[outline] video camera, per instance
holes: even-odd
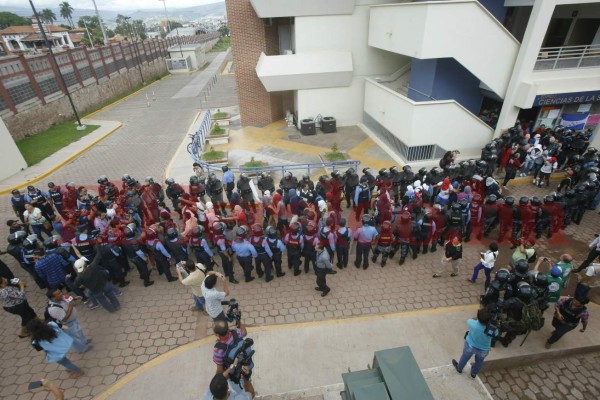
[[[494,337],[498,337],[502,329],[501,325],[503,321],[504,301],[504,297],[499,297],[497,301],[491,314],[492,314],[490,320],[486,326],[484,332],[487,336]]]
[[[238,361],[229,376],[229,378],[233,383],[239,384],[242,376],[242,367],[247,365],[250,370],[250,372],[247,378],[251,375],[254,364],[253,365],[252,357],[256,352],[251,348],[254,343],[253,339],[249,338],[244,339],[244,344],[240,348],[235,357]]]
[[[220,304],[229,306],[229,308],[226,313],[226,318],[229,323],[236,321],[236,325],[239,325],[241,318],[241,312],[239,309],[239,305],[236,300],[236,299],[233,298],[228,301],[222,301]]]

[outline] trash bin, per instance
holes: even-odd
[[[336,126],[336,119],[332,117],[323,117],[321,123],[321,129],[323,133],[334,133],[337,131]]]
[[[311,118],[306,118],[308,119],[303,119],[301,122],[301,131],[302,135],[316,135],[316,130],[315,121]]]

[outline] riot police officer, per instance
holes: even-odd
[[[264,195],[266,190],[273,194],[275,193],[275,188],[273,179],[268,172],[261,172],[259,176],[259,178],[257,184],[258,189],[261,190],[262,194]]]
[[[346,201],[346,208],[350,208],[351,205],[357,206],[353,202],[355,190],[359,183],[359,178],[354,169],[350,167],[345,173],[342,182],[343,189]]]
[[[403,177],[397,166],[393,166],[389,168],[390,173],[390,177],[392,184],[392,189],[394,197],[394,206],[397,207],[400,205],[400,190]]]
[[[395,253],[395,252],[400,251],[400,256],[399,265],[404,265],[405,260],[408,255],[413,232],[413,228],[411,222],[411,214],[407,211],[405,211],[400,214],[399,224],[398,222],[394,230],[394,241],[392,244],[392,251],[390,255],[391,259]]]
[[[178,184],[177,184],[173,178],[168,178],[164,181],[167,186],[166,192],[166,196],[171,200],[174,210],[179,214],[181,219],[181,211],[179,198],[184,194],[184,189]]]
[[[239,177],[237,184],[237,189],[243,201],[242,205],[243,205],[245,209],[249,210],[249,207],[254,214],[256,211],[256,207],[252,190],[250,184],[250,179],[246,173],[242,173]]]
[[[206,188],[206,192],[214,206],[215,212],[219,213],[223,216],[227,216],[225,204],[223,198],[223,186],[222,182],[218,179],[214,173],[209,173]]]
[[[305,185],[303,184],[307,184],[310,190],[314,190],[315,189],[315,185],[313,181],[311,180],[309,175],[307,174],[303,174],[301,179],[298,184],[298,189],[303,189],[301,188]]]
[[[298,187],[298,179],[293,175],[291,171],[286,171],[283,178],[280,181],[279,187],[283,190],[283,200],[286,207],[289,203],[289,193],[288,193],[290,189],[294,189]]]
[[[466,222],[462,210],[460,203],[453,203],[449,212],[446,216],[446,222],[444,231],[438,242],[440,245],[455,236],[462,238],[465,231]]]
[[[125,229],[125,237],[122,242],[122,246],[125,254],[128,260],[135,265],[141,278],[144,282],[145,287],[151,286],[155,282],[150,280],[150,272],[148,268],[146,255],[142,250],[139,239],[136,236],[136,228],[135,224],[129,224]]]
[[[331,190],[331,186],[329,178],[327,175],[321,175],[316,185],[315,186],[315,193],[323,199],[326,199],[326,194]]]

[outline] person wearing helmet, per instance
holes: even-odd
[[[360,221],[361,215],[364,212],[366,216],[371,205],[372,192],[368,184],[368,179],[362,177],[359,184],[356,188],[354,193],[355,215],[356,222]]]
[[[235,178],[233,173],[228,166],[223,166],[222,169],[223,174],[222,179],[223,188],[226,190],[226,196],[228,200],[229,202],[231,198],[231,196],[235,187]],[[238,189],[239,191],[239,187],[238,185]]]
[[[251,186],[251,181],[249,176],[245,173],[241,173],[237,182],[237,189],[242,199],[242,207],[248,211],[252,210],[252,213],[256,213],[256,207],[253,192]],[[232,196],[228,196],[229,199]]]
[[[50,197],[48,193],[41,190],[31,185],[27,186],[27,193],[24,197],[26,202],[41,210],[43,216],[48,220],[52,220],[54,216],[54,212],[51,205],[49,201]]]
[[[303,251],[304,247],[304,238],[300,231],[300,224],[297,222],[292,222],[289,226],[289,231],[284,235],[283,241],[286,246],[288,255],[287,253],[288,268],[289,268],[294,270],[294,276],[300,275],[301,255]]]
[[[214,255],[212,250],[210,248],[209,243],[205,234],[204,226],[199,225],[191,229],[191,234],[188,236],[189,240],[188,244],[190,248],[193,252],[197,263],[200,263],[204,265],[207,271],[213,270],[214,263],[213,259]]]
[[[332,197],[331,202],[333,210],[341,213],[342,210],[341,205],[343,190],[343,181],[342,176],[340,172],[336,170],[334,170],[331,175],[332,177],[330,180],[330,192],[332,193]]]
[[[303,174],[301,179],[298,183],[298,185],[297,189],[302,189],[306,183],[306,186],[307,184],[310,190],[314,190],[315,189],[315,185],[313,181],[310,179],[310,175],[308,173],[304,173],[306,174]]]
[[[9,254],[25,269],[27,269],[23,261],[22,246],[23,242],[28,235],[26,231],[20,230],[9,234],[7,238],[8,245],[5,253],[0,251],[0,254]]]
[[[276,229],[272,226],[267,226],[266,231],[267,238],[266,239],[266,243],[270,250],[271,254],[271,259],[273,263],[277,277],[282,277],[286,274],[281,270],[282,262],[282,254],[286,247],[282,241],[278,238],[278,234]]]
[[[174,258],[176,263],[185,262],[189,257],[189,253],[187,244],[180,236],[177,227],[172,227],[166,230],[165,246],[169,253]]]
[[[258,179],[257,183],[257,187],[262,193],[264,197],[264,195],[267,190],[271,194],[275,193],[275,188],[273,179],[268,172],[261,172]]]
[[[507,196],[507,197],[498,201],[497,210],[497,219],[499,223],[499,228],[498,243],[501,243],[507,239],[507,238],[512,241],[513,216],[515,212],[514,198],[511,196]],[[488,199],[493,197],[489,196]]]
[[[205,202],[206,188],[206,177],[201,178],[196,175],[192,175],[189,179],[189,189],[188,187],[189,194],[194,201],[198,200],[204,202]]]
[[[63,198],[64,192],[61,187],[52,182],[48,182],[48,197],[50,201],[50,205],[55,213],[52,214],[58,213],[62,213]]]
[[[362,266],[366,270],[369,266],[368,262],[369,260],[369,255],[372,245],[376,240],[378,236],[378,233],[375,227],[370,224],[372,218],[369,214],[365,214],[362,219],[362,226],[356,230],[353,236],[354,241],[357,243],[356,250],[356,258],[354,264],[356,268],[360,268]]]
[[[466,220],[460,203],[455,202],[452,205],[446,215],[446,218],[444,231],[439,241],[440,244],[451,239],[452,237],[456,236],[463,237],[466,225]]]
[[[505,268],[501,268],[496,272],[495,277],[480,298],[480,302],[482,306],[486,307],[497,304],[502,295],[502,300],[512,297],[512,288],[511,283],[512,275],[509,270]]]
[[[99,198],[103,203],[108,200],[113,201],[115,200],[115,196],[119,194],[119,190],[114,183],[110,182],[106,176],[102,175],[97,179],[98,186],[97,190]]]
[[[391,251],[394,240],[394,236],[392,230],[392,225],[391,221],[385,220],[381,225],[379,233],[377,238],[377,242],[375,247],[373,251],[373,255],[371,259],[373,263],[377,263],[377,259],[380,254],[382,255],[381,265],[382,269],[386,265],[387,259]]]
[[[546,184],[546,187],[549,187],[549,180],[552,172],[558,168],[557,158],[553,156],[548,157],[544,157],[544,162],[540,169],[540,174],[539,178],[534,178],[534,184],[540,187],[545,180]]]
[[[457,235],[446,241],[444,245],[445,253],[440,264],[436,268],[436,270],[432,277],[436,278],[440,277],[444,269],[446,264],[450,263],[452,265],[453,271],[450,276],[454,277],[458,276],[462,257],[462,245],[460,236]]]
[[[129,262],[135,265],[140,277],[143,281],[145,287],[152,286],[155,282],[150,280],[150,273],[147,262],[148,258],[140,245],[141,241],[141,238],[136,237],[136,228],[135,224],[128,224],[124,231],[124,236],[121,241],[122,247],[125,255]]]
[[[535,298],[537,295],[534,288],[528,283],[524,281],[519,281],[515,290],[515,296],[505,301],[504,305],[504,309],[506,313],[506,322],[502,325],[506,331],[505,336],[499,339],[504,347],[508,347],[513,340],[519,335],[525,334],[529,331],[539,329],[539,324],[543,325],[544,320],[539,309]]]
[[[291,171],[285,171],[283,178],[280,181],[279,186],[283,191],[283,201],[286,207],[289,202],[288,193],[290,189],[298,188],[298,179],[293,175]]]
[[[346,207],[347,209],[352,206],[356,207],[356,203],[354,203],[354,195],[357,187],[359,183],[359,178],[354,169],[355,168],[349,168],[344,174],[342,181],[342,185],[346,202]]]
[[[221,259],[221,262],[225,276],[228,278],[230,283],[236,284],[240,283],[234,278],[233,261],[233,252],[231,248],[231,242],[225,237],[226,225],[224,222],[214,222],[212,226],[213,236],[213,240],[216,246],[217,251]]]
[[[166,196],[171,200],[174,210],[180,215],[180,219],[182,219],[180,204],[180,200],[179,199],[185,192],[181,185],[177,184],[173,178],[169,178],[164,181],[167,186],[165,192]]]
[[[568,332],[575,329],[581,323],[582,327],[579,332],[585,332],[587,328],[589,320],[589,314],[586,305],[590,300],[586,297],[577,297],[573,298],[564,298],[559,300],[556,304],[552,324],[555,329],[546,342],[545,347],[547,349],[551,349],[552,345],[562,338]]]
[[[12,193],[11,200],[10,198],[12,209],[16,216],[20,219],[22,223],[25,223],[24,215],[22,214],[26,211],[25,209],[25,205],[27,202],[25,198],[18,189],[14,189],[11,193]]]
[[[337,260],[336,266],[339,269],[347,268],[348,264],[349,254],[349,250],[351,245],[352,239],[353,234],[351,229],[347,227],[347,222],[346,218],[341,218],[339,226],[335,233],[335,244]]]
[[[472,278],[466,280],[471,283],[475,283],[477,279],[479,271],[483,269],[485,273],[485,281],[484,286],[486,290],[490,283],[491,277],[491,273],[494,268],[495,263],[498,255],[498,247],[497,243],[493,242],[489,245],[487,252],[480,252],[480,261],[474,268]]]
[[[245,239],[248,229],[246,226],[240,226],[236,232],[236,238],[232,244],[232,251],[236,254],[238,261],[244,272],[245,278],[245,282],[250,282],[255,279],[252,275],[252,260],[258,256],[258,255],[254,247]]]
[[[255,259],[256,270],[260,280],[265,274],[267,283],[273,279],[272,274],[272,262],[271,260],[272,254],[266,245],[265,241],[265,237],[262,224],[256,223],[251,226],[251,235],[249,241],[256,251],[257,255]]]
[[[508,182],[516,177],[517,172],[521,167],[521,163],[519,159],[519,153],[512,153],[504,168],[505,170],[505,176],[502,185],[504,189],[508,190]]]
[[[212,203],[214,207],[215,212],[223,216],[227,216],[226,207],[225,203],[223,199],[223,185],[222,181],[217,178],[216,174],[211,172],[208,176],[206,184],[206,192]]]
[[[309,219],[303,227],[303,233],[304,247],[302,253],[304,260],[304,269],[305,273],[308,273],[310,269],[310,264],[312,263],[314,273],[317,273],[316,267],[317,257],[316,246],[321,242],[320,237],[318,226],[316,222]]]
[[[172,282],[178,280],[172,274],[170,268],[170,262],[172,257],[168,250],[165,247],[162,242],[158,237],[157,226],[151,226],[146,229],[146,245],[150,250],[154,257],[159,275],[163,275],[164,274],[168,282]]]

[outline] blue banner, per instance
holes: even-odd
[[[538,106],[547,106],[569,104],[592,103],[596,102],[600,102],[600,91],[590,91],[588,92],[582,92],[566,93],[554,94],[540,95],[536,96],[534,102],[533,107]]]
[[[562,118],[561,125],[567,128],[576,131],[585,129],[586,122],[589,116],[589,113],[579,113],[577,114],[563,114],[561,118]]]

